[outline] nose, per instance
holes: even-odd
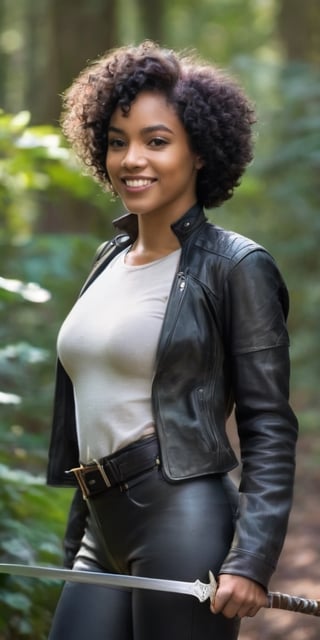
[[[136,168],[140,168],[146,166],[146,161],[141,145],[132,143],[126,148],[125,152],[121,161],[121,167],[132,170]]]

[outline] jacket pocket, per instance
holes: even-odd
[[[197,406],[199,423],[200,427],[200,436],[207,447],[210,451],[214,450],[215,452],[218,448],[218,441],[215,430],[215,426],[210,417],[208,412],[207,405],[205,399],[205,392],[204,387],[198,387],[196,390],[196,402]]]

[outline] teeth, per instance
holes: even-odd
[[[152,180],[148,179],[131,179],[129,180],[125,180],[125,184],[129,187],[135,188],[138,187],[142,187],[150,185],[152,182]]]

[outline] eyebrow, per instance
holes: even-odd
[[[151,126],[145,127],[140,131],[143,133],[151,133],[157,131],[165,131],[172,134],[174,133],[172,130],[163,124],[156,124]],[[124,134],[126,132],[120,128],[115,127],[113,126],[109,126],[109,131],[120,134]]]

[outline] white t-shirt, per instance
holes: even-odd
[[[58,352],[62,363],[73,383],[74,389],[77,429],[81,463],[85,463],[106,456],[154,431],[151,403],[151,390],[157,346],[170,291],[179,260],[181,249],[176,250],[165,257],[144,265],[130,266],[125,263],[127,249],[116,256],[79,299],[62,325],[58,338]]]

